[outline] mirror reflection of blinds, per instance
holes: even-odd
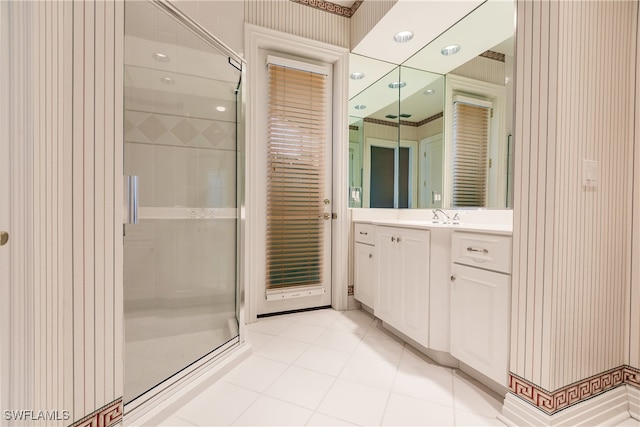
[[[269,90],[268,128],[267,221],[267,290],[301,286],[317,285],[322,282],[322,273],[324,238],[323,202],[325,191],[325,158],[327,102],[327,75],[275,64],[269,61],[268,68]]]
[[[491,102],[458,96],[454,98],[453,113],[453,165],[452,188],[452,207],[477,207],[486,205],[487,172],[487,156],[489,140]]]

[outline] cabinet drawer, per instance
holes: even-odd
[[[356,242],[364,243],[374,245],[375,239],[375,226],[371,224],[367,224],[355,223],[355,227],[354,236]]]
[[[456,263],[468,265],[505,273],[511,273],[512,249],[512,240],[510,236],[498,235],[479,233],[454,232],[452,238],[452,261]]]

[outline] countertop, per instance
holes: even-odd
[[[431,221],[409,220],[387,219],[381,219],[379,220],[358,220],[352,221],[355,223],[402,227],[425,229],[448,229],[456,231],[480,232],[485,233],[507,235],[512,235],[512,226],[504,224],[482,224],[470,223],[450,224],[434,223]]]

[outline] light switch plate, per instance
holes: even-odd
[[[583,159],[583,186],[588,187],[596,187],[598,179],[598,165],[597,161]]]

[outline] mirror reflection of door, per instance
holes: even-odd
[[[365,199],[368,203],[368,207],[375,208],[405,208],[416,207],[417,201],[417,189],[415,183],[417,179],[417,147],[411,142],[403,142],[401,146],[382,140],[372,140],[368,144],[368,161],[364,164],[369,176],[369,185],[364,187]]]
[[[395,178],[395,148],[384,147],[380,146],[371,146],[371,170],[377,171],[371,175],[370,202],[370,208],[394,208]]]
[[[420,181],[419,208],[442,208],[443,180],[443,138],[441,133],[437,135],[423,139],[420,143]]]

